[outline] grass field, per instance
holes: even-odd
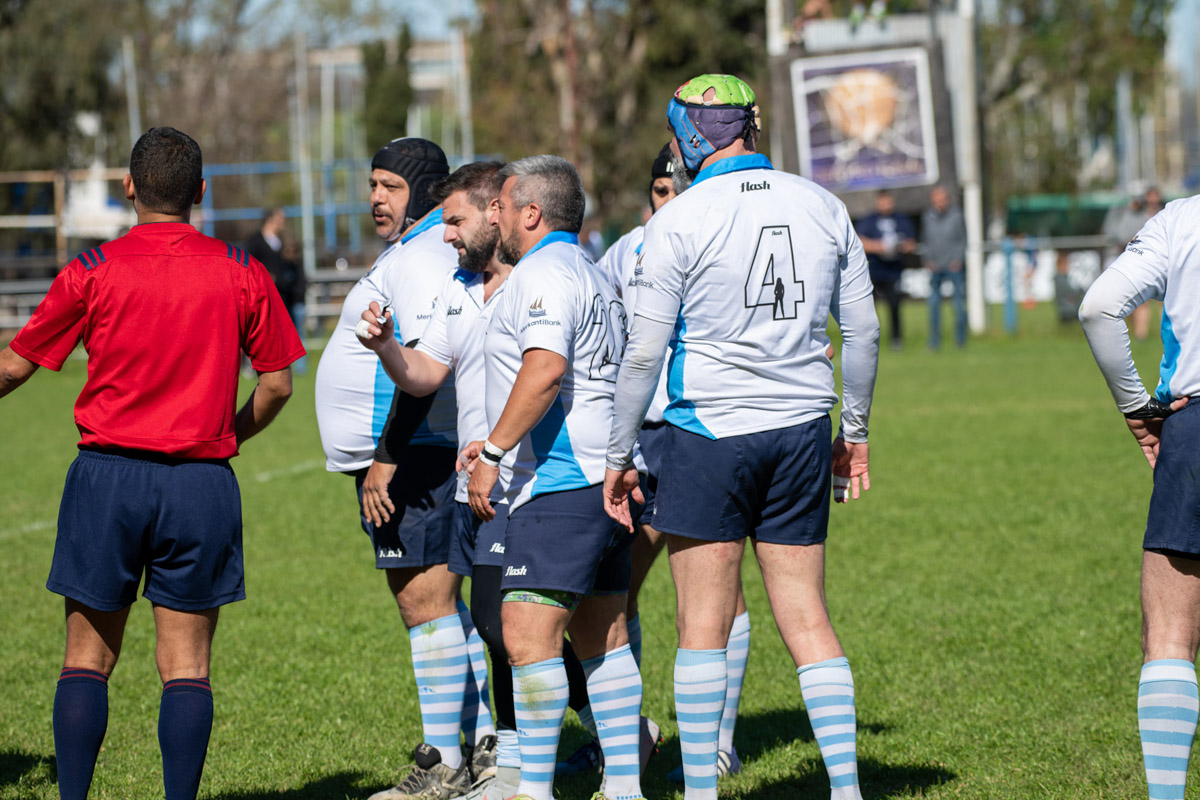
[[[828,554],[828,594],[832,615],[854,670],[859,714],[860,777],[866,798],[1134,798],[1146,795],[1134,711],[1140,658],[1137,592],[1140,543],[1152,477],[1115,409],[1076,326],[1059,329],[1046,308],[1024,314],[1019,337],[989,336],[934,354],[923,348],[922,306],[906,308],[911,334],[905,351],[883,351],[871,428],[873,488],[862,503],[833,509]],[[349,479],[325,473],[312,404],[311,368],[279,420],[235,461],[244,495],[248,600],[224,611],[212,668],[216,716],[201,796],[226,800],[335,800],[360,798],[394,781],[421,735],[406,635],[356,519]],[[62,601],[45,590],[59,493],[77,438],[70,413],[85,367],[75,359],[61,375],[43,371],[0,404],[4,464],[0,507],[0,799],[57,798],[50,713],[62,652]],[[736,740],[745,769],[720,785],[723,798],[828,798],[827,778],[806,719],[793,666],[776,633],[755,564],[743,565],[754,633]],[[141,600],[131,615],[123,656],[110,684],[110,722],[91,797],[126,800],[162,797],[155,725],[159,695],[149,604]],[[665,776],[680,761],[670,688],[675,645],[673,592],[665,561],[658,562],[643,596],[645,712],[661,723],[667,740],[643,784],[648,798],[683,797]],[[1155,375],[1159,348],[1151,342],[1136,349],[1143,375]],[[587,798],[596,784],[580,779],[557,787],[561,798]],[[582,742],[582,732],[569,715],[563,754]]]

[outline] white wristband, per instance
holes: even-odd
[[[479,456],[479,460],[486,465],[493,467],[499,467],[502,459],[507,451],[504,450],[485,440]]]

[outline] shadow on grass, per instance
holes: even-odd
[[[740,759],[754,772],[760,774],[765,765],[767,772],[749,792],[741,792],[735,785],[723,786],[722,794],[766,800],[826,799],[830,790],[827,775],[821,760],[799,760],[793,765],[782,764],[776,751],[795,741],[814,742],[810,723],[802,706],[796,706],[740,715],[735,736]],[[859,762],[860,781],[873,798],[917,796],[926,788],[956,780],[955,774],[937,765],[893,765],[864,759]],[[682,785],[669,780],[666,775],[682,763],[677,733],[666,737],[658,753],[649,764],[642,780],[642,788],[647,797],[682,796]],[[600,776],[594,773],[556,778],[556,795],[564,798],[587,797],[598,788]],[[581,730],[564,730],[559,758],[565,758],[588,739]],[[859,735],[885,735],[893,728],[890,724],[859,719]],[[774,777],[769,773],[788,772],[787,777]]]
[[[56,761],[53,755],[45,755],[14,751],[0,751],[0,788],[15,786],[26,786],[30,787],[53,784],[56,777]]]
[[[933,765],[894,765],[880,763],[871,759],[861,759],[859,763],[859,779],[865,796],[879,799],[924,796],[925,790],[957,780],[957,775],[942,767]],[[767,778],[756,784],[751,795],[757,800],[821,800],[829,796],[829,780],[820,760],[806,764],[789,777]],[[735,797],[740,795],[734,790]]]
[[[346,798],[359,798],[388,787],[380,786],[365,789],[361,784],[363,773],[342,772],[315,780],[300,788],[285,790],[264,790],[228,792],[213,796],[213,800],[346,800]]]
[[[763,753],[796,741],[814,742],[812,729],[807,714],[802,705],[797,704],[790,707],[740,714],[737,721],[734,738],[739,755],[743,760],[756,758]],[[874,722],[860,718],[857,725],[858,734],[880,735],[886,733],[892,728],[888,724]]]

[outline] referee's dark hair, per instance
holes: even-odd
[[[432,186],[429,193],[435,204],[440,205],[452,194],[461,191],[467,192],[470,201],[478,210],[486,211],[491,202],[498,197],[503,185],[503,180],[499,178],[499,172],[505,166],[501,162],[488,161],[465,164]]]
[[[199,147],[193,139],[176,129],[164,126],[151,128],[138,139],[131,152],[129,169],[138,202],[146,210],[162,214],[183,215],[193,203],[202,183],[202,155]]]

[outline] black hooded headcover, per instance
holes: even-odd
[[[450,172],[445,154],[438,145],[428,140],[414,137],[393,139],[378,150],[371,163],[371,168],[385,170],[401,176],[409,186],[409,199],[405,216],[412,220],[420,219],[436,205],[430,196],[430,188]]]
[[[670,146],[670,141],[662,147],[662,148],[652,164],[651,177],[652,177],[649,189],[649,193],[651,198],[651,208],[653,208],[653,191],[654,181],[660,178],[671,178],[674,172],[674,168]]]
[[[670,141],[662,147],[662,148],[652,164],[652,179],[663,178],[670,178],[674,171],[672,160],[672,155],[670,149]]]

